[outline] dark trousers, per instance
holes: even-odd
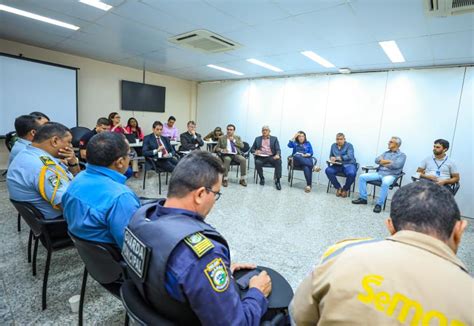
[[[177,159],[173,157],[174,158],[164,159],[159,159],[155,161],[156,166],[160,169],[167,172],[173,172],[173,171],[176,166],[178,162],[178,160]]]
[[[340,189],[341,186],[336,177],[336,174],[342,172],[346,175],[346,181],[344,186],[342,190],[349,191],[351,186],[355,180],[357,172],[355,164],[348,164],[346,165],[332,165],[326,168],[325,172],[328,178],[332,184],[336,189]]]
[[[311,186],[312,184],[312,175],[313,163],[313,159],[309,157],[302,157],[301,155],[297,155],[293,157],[293,163],[294,167],[301,168],[303,169],[304,175],[306,180],[307,186]]]
[[[258,174],[260,178],[264,178],[263,175],[263,165],[265,165],[269,164],[275,168],[275,177],[277,181],[281,178],[282,168],[282,163],[281,159],[276,160],[272,157],[256,157],[255,160],[255,166]]]

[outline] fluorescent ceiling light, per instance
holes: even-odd
[[[340,68],[339,71],[341,74],[350,74],[351,72],[350,68]]]
[[[233,74],[241,76],[244,75],[244,74],[237,71],[222,67],[211,64],[207,65],[207,67],[208,67],[222,71]]]
[[[402,54],[395,41],[391,40],[393,41],[389,41],[379,42],[380,47],[381,46],[385,53],[393,63],[398,63],[405,62],[405,59]]]
[[[109,5],[100,1],[101,0],[79,0],[79,2],[95,7],[102,10],[107,11],[111,9],[113,7]]]
[[[323,66],[324,67],[328,68],[332,68],[335,67],[332,63],[323,58],[312,51],[304,51],[300,53],[304,55],[306,55],[305,56]]]
[[[8,6],[0,4],[0,11],[4,11],[22,16],[55,25],[66,28],[74,30],[78,30],[80,27],[70,24],[53,19],[21,10]]]
[[[249,59],[246,60],[246,61],[265,68],[275,72],[283,72],[283,70],[279,68],[266,63],[253,58]]]

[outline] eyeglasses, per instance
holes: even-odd
[[[127,154],[129,158],[134,158],[135,156],[135,152],[130,152]]]
[[[209,192],[213,193],[215,196],[215,201],[219,200],[220,196],[221,198],[222,193],[217,191],[214,191],[210,188],[206,187],[205,189]]]

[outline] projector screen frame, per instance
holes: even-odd
[[[76,128],[78,125],[78,72],[81,68],[69,66],[56,63],[37,59],[26,57],[21,53],[17,55],[10,54],[8,53],[0,52],[0,56],[2,56],[11,58],[15,59],[19,59],[36,63],[48,65],[66,69],[75,70],[76,88]],[[6,134],[5,136],[0,134],[0,139],[5,139]]]

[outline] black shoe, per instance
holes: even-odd
[[[265,183],[265,179],[264,178],[260,178],[260,185],[262,185],[262,187]]]
[[[352,203],[355,204],[367,204],[367,200],[360,198],[356,199],[358,200],[353,200]]]
[[[277,180],[276,182],[275,180],[275,185],[277,190],[281,190],[281,185],[279,180]]]
[[[381,205],[377,205],[379,204],[375,205],[375,206],[373,210],[374,213],[380,213],[382,209]]]

